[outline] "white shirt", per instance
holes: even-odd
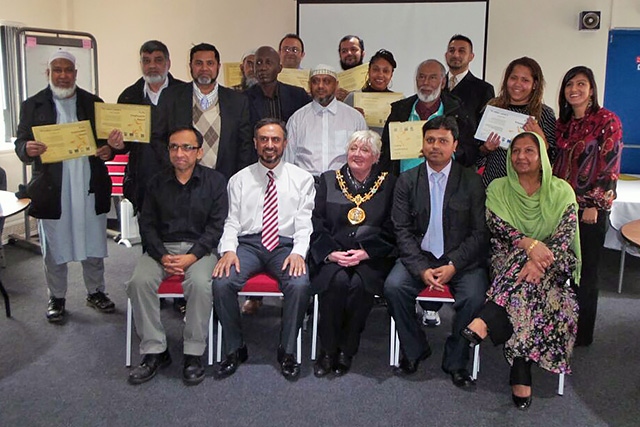
[[[209,106],[215,105],[218,101],[218,88],[219,86],[217,82],[216,83],[213,90],[207,94],[203,94],[200,90],[195,81],[191,84],[193,84],[193,92],[200,103],[201,103],[203,98],[207,98]]]
[[[468,74],[469,70],[469,69],[466,70],[459,74],[453,74],[450,70],[447,77],[447,86],[449,86],[449,82],[451,78],[451,76],[455,76],[454,84],[455,82],[454,87],[458,85],[463,78]],[[449,88],[449,90],[452,90],[453,88]]]
[[[143,92],[143,95],[148,97],[150,101],[153,105],[157,105],[160,96],[164,88],[168,87],[169,80],[167,76],[161,86],[158,90],[157,92],[153,92],[150,87],[148,83],[145,81]]]
[[[361,113],[334,98],[328,106],[324,107],[314,101],[301,108],[292,115],[287,124],[288,141],[284,156],[285,160],[300,167],[313,175],[318,176],[328,170],[338,169],[346,163],[346,147],[349,139],[354,131],[369,129]]]
[[[306,257],[313,228],[311,219],[315,196],[314,179],[309,173],[292,164],[282,161],[273,169],[278,201],[278,214],[279,236],[293,238],[293,248],[291,252]],[[231,177],[228,184],[229,210],[224,226],[223,233],[218,249],[219,253],[223,254],[228,251],[236,251],[238,244],[238,236],[257,234],[262,233],[262,221],[264,200],[268,182],[267,173],[270,170],[258,162],[243,169]]]

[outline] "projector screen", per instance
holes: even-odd
[[[409,96],[415,93],[415,71],[418,64],[425,59],[437,59],[446,66],[444,56],[450,37],[455,34],[463,34],[473,41],[475,57],[469,69],[479,78],[483,78],[487,27],[488,0],[470,1],[433,1],[392,3],[347,1],[337,2],[298,0],[298,33],[305,43],[305,55],[301,67],[311,68],[321,63],[332,65],[340,72],[338,42],[344,36],[350,34],[359,35],[364,41],[366,63],[377,50],[384,48],[392,52],[398,65],[393,77],[391,90]]]

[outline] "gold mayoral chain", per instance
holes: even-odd
[[[362,195],[358,194],[354,196],[350,194],[340,170],[336,170],[336,178],[343,194],[348,200],[356,204],[356,207],[350,209],[347,215],[349,222],[353,225],[357,225],[363,222],[366,217],[366,212],[359,206],[363,203],[371,199],[385,179],[388,173],[389,172],[382,172],[378,177],[376,181],[370,190],[366,194]]]

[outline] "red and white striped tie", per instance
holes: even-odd
[[[267,173],[268,181],[263,210],[262,235],[262,243],[267,250],[271,251],[277,247],[279,238],[278,215],[278,204],[277,193],[275,184],[273,171],[268,171]]]

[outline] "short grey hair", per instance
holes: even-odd
[[[371,152],[376,158],[376,163],[380,156],[382,143],[380,135],[376,132],[371,130],[361,130],[353,133],[350,137],[347,143],[346,148],[347,152],[353,143],[359,141],[363,142],[370,147]]]
[[[447,73],[445,66],[439,61],[435,59],[429,59],[422,61],[417,67],[415,73],[416,77],[418,73],[420,68],[424,65],[431,63],[436,63],[440,68],[443,79],[446,75],[446,71]]]

